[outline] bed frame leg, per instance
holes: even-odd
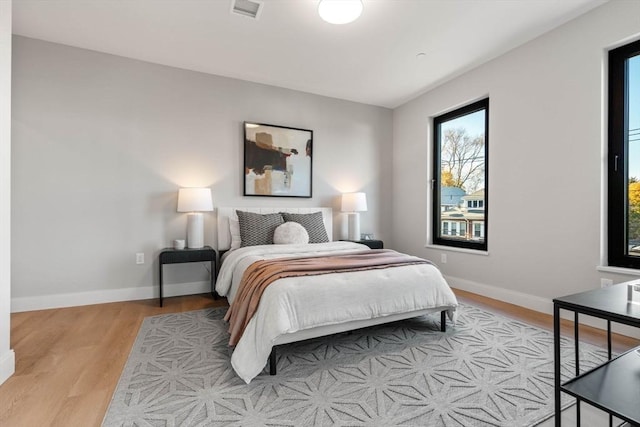
[[[446,311],[444,310],[442,311],[441,312],[441,332],[446,332]]]
[[[269,371],[272,376],[276,375],[276,347],[274,346],[271,351],[269,358]]]

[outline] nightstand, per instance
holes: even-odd
[[[196,249],[190,248],[181,249],[167,248],[162,249],[159,255],[159,286],[160,294],[159,298],[160,306],[163,307],[163,266],[166,264],[186,263],[199,262],[210,262],[211,264],[210,276],[211,286],[211,291],[214,299],[217,299],[217,295],[215,292],[214,287],[216,272],[216,251],[209,246],[203,246],[205,247]]]
[[[349,241],[366,245],[367,246],[372,249],[383,249],[383,241],[379,240],[342,240],[345,241]]]

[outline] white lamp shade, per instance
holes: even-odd
[[[356,212],[367,211],[367,207],[366,194],[362,192],[355,193],[346,193],[342,195],[341,212]]]
[[[344,24],[349,23],[357,19],[361,15],[363,8],[362,0],[320,0],[318,7],[318,12],[321,18],[325,21],[332,24]]]
[[[178,203],[177,212],[197,212],[212,211],[213,209],[212,197],[210,188],[180,188],[178,196]]]

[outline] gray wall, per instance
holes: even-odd
[[[640,1],[614,1],[594,10],[523,46],[512,51],[417,98],[394,111],[393,222],[392,242],[398,249],[433,259],[454,286],[547,312],[551,311],[551,299],[557,296],[600,287],[600,278],[610,278],[617,282],[631,280],[635,277],[597,270],[603,256],[601,245],[605,193],[603,189],[604,157],[606,150],[606,50],[632,38],[640,37]],[[431,176],[431,118],[443,112],[488,95],[490,99],[489,178],[489,255],[479,255],[428,247],[428,180]],[[442,253],[448,253],[448,263],[440,263]]]
[[[215,206],[333,206],[336,239],[340,228],[339,196],[342,191],[366,191],[370,210],[362,215],[362,232],[371,232],[383,238],[389,237],[391,225],[391,196],[392,110],[152,64],[21,37],[14,37],[13,52],[12,293],[13,311],[134,298],[150,298],[157,289],[157,251],[186,234],[186,215],[176,212],[177,189],[183,186],[211,186]],[[242,122],[246,120],[314,130],[313,199],[242,197]],[[171,266],[167,271],[167,282],[188,284],[170,287],[168,292],[181,293],[207,281],[206,270],[196,264]],[[205,214],[205,243],[214,245],[215,213]],[[147,263],[135,265],[135,252],[145,252]]]
[[[640,1],[614,1],[594,10],[541,37],[440,86],[393,111],[241,81],[175,69],[19,37],[14,38],[12,192],[12,310],[150,297],[157,279],[155,253],[173,239],[185,236],[186,217],[174,211],[179,186],[212,186],[215,206],[275,206],[283,199],[241,197],[242,120],[314,129],[314,198],[310,200],[285,199],[288,206],[333,206],[337,212],[341,191],[366,190],[371,210],[362,215],[362,232],[372,232],[384,239],[385,245],[435,260],[454,286],[548,312],[555,296],[599,287],[601,277],[620,282],[636,277],[598,270],[603,258],[603,177],[606,125],[606,50],[640,34]],[[428,182],[431,164],[430,117],[489,94],[490,98],[490,231],[488,256],[428,247]],[[174,265],[168,273],[170,282],[202,285],[206,279],[204,268]],[[205,216],[207,243],[213,244],[214,213]],[[147,264],[136,266],[134,252],[146,252]],[[446,265],[439,262],[443,251],[449,256]],[[173,293],[192,288],[179,284]],[[341,224],[336,214],[336,238]]]
[[[11,31],[12,1],[0,1],[0,95],[0,147],[0,385],[15,371],[15,359],[14,352],[10,348],[10,307],[11,285],[11,249],[10,244],[11,182]]]

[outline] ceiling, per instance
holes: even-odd
[[[262,11],[258,20],[231,13],[231,0],[13,0],[13,30],[14,34],[185,69],[229,77],[374,105],[393,108],[442,83],[544,33],[607,1],[603,0],[363,0],[364,10],[360,18],[351,24],[335,25],[322,21],[317,14],[317,0],[263,0]]]

